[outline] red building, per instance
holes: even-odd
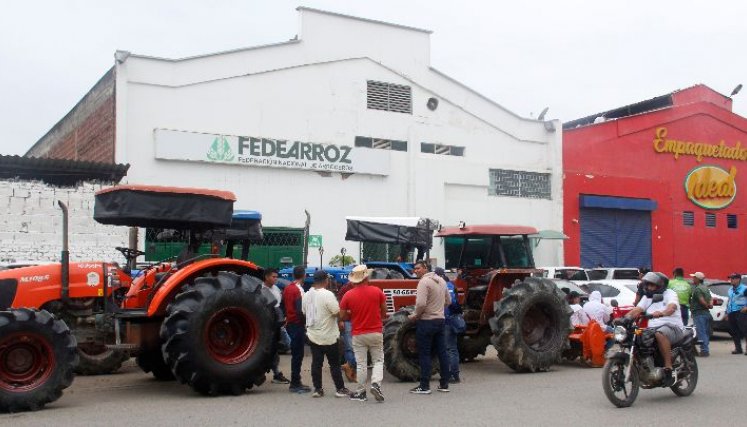
[[[702,271],[708,276],[724,278],[728,273],[747,271],[747,119],[731,112],[732,100],[703,85],[698,85],[686,89],[570,122],[564,124],[563,148],[564,178],[564,232],[570,237],[565,242],[565,265],[635,267],[646,266],[670,274],[674,267],[682,266],[687,272]]]

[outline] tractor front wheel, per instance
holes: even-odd
[[[74,378],[74,369],[78,362],[78,356],[76,350],[76,341],[64,321],[55,319],[47,310],[14,309],[0,312],[0,412],[14,412],[41,409],[44,405],[60,398],[64,389],[70,386]]]
[[[215,277],[200,277],[182,291],[167,308],[167,314],[160,331],[165,362],[180,382],[188,384],[199,393],[212,395],[223,394],[242,394],[244,390],[264,382],[266,372],[270,370],[273,361],[277,338],[277,319],[274,307],[275,300],[259,279],[248,275],[240,276],[234,273],[222,272]]]
[[[499,358],[511,369],[522,372],[546,371],[553,364],[559,361],[566,346],[569,333],[572,329],[570,321],[571,310],[562,292],[551,280],[531,277],[505,290],[496,310],[495,315],[489,322],[493,333],[492,342],[498,353]]]

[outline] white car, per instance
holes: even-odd
[[[632,306],[635,301],[636,293],[639,281],[637,280],[627,280],[618,279],[614,280],[595,280],[583,285],[579,286],[590,294],[594,291],[599,291],[602,297],[602,301],[605,305],[612,306],[611,301],[615,299],[620,307]]]
[[[590,281],[609,280],[638,280],[639,276],[639,270],[636,268],[606,268],[598,267],[600,268],[586,269]]]
[[[589,278],[586,271],[582,268],[578,267],[558,266],[553,266],[549,267],[538,267],[542,272],[542,278],[569,280],[578,284],[588,282]]]
[[[731,283],[729,281],[721,280],[713,280],[705,278],[704,282],[711,293],[713,307],[709,310],[713,319],[712,326],[713,330],[723,332],[729,332],[728,320],[725,312],[729,302],[728,291],[731,287]]]

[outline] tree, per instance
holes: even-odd
[[[345,266],[355,264],[356,260],[351,256],[347,255],[345,255],[343,259],[343,256],[339,254],[331,258],[329,262],[330,267],[331,266],[342,266],[343,264],[343,260]]]

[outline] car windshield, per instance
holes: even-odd
[[[589,280],[602,280],[606,279],[607,275],[607,269],[593,269],[587,271]]]
[[[613,271],[613,279],[637,280],[639,277],[639,271],[636,269],[617,269]]]
[[[638,290],[638,285],[630,284],[624,286],[626,287],[632,291],[635,292],[639,291]]]
[[[556,280],[555,282],[559,289],[560,289],[567,294],[573,291],[575,291],[583,295],[588,294],[584,290],[574,283],[566,280]]]
[[[728,299],[728,292],[731,287],[732,287],[731,284],[725,283],[721,283],[723,284],[714,284],[709,286],[709,289],[712,293],[722,297],[727,297]]]

